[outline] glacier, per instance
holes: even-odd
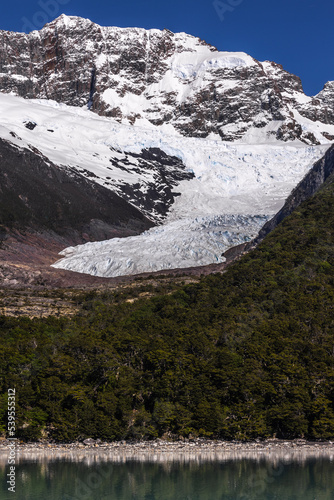
[[[151,171],[140,172],[136,169],[119,169],[110,163],[110,158],[118,158],[127,153],[139,153],[145,148],[159,148],[167,154],[181,159],[188,171],[193,173],[194,178],[180,182],[176,189],[179,194],[166,216],[162,218],[152,212],[150,216],[157,226],[138,236],[86,244],[65,249],[60,260],[53,267],[101,276],[110,277],[177,268],[193,267],[222,261],[221,254],[230,247],[249,240],[254,237],[265,222],[280,209],[291,190],[299,182],[314,163],[324,154],[330,143],[324,137],[320,145],[306,145],[298,141],[283,143],[275,139],[269,132],[281,124],[272,122],[264,128],[250,130],[241,141],[223,142],[220,137],[213,134],[206,138],[186,137],[177,132],[171,124],[156,126],[144,119],[139,120],[133,125],[118,122],[112,118],[99,116],[89,111],[86,107],[73,107],[48,100],[31,100],[0,93],[0,136],[21,147],[33,148],[58,165],[73,170],[122,195],[122,184],[139,184],[143,187],[153,180]],[[316,133],[317,123],[304,118],[304,125]],[[25,126],[28,121],[37,124],[32,131]],[[327,126],[334,134],[334,126]]]

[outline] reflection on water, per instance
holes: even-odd
[[[116,450],[99,448],[98,449],[90,448],[66,450],[56,449],[46,449],[42,448],[29,450],[17,448],[16,463],[30,461],[47,462],[51,460],[60,460],[68,462],[82,462],[89,466],[105,462],[124,463],[128,462],[129,460],[139,462],[153,462],[157,463],[174,462],[181,463],[194,462],[201,463],[205,461],[219,461],[221,462],[247,459],[259,462],[266,460],[272,463],[281,462],[293,462],[303,463],[310,459],[316,459],[325,458],[334,462],[334,451],[333,447],[308,449],[303,448],[289,449],[279,448],[267,449],[252,451],[254,450],[207,451],[203,452],[197,449],[196,451],[162,451],[158,449],[155,451],[149,451],[141,450],[136,447],[129,446],[124,448]],[[4,452],[0,452],[0,470],[7,462],[7,454]]]
[[[257,453],[247,458],[234,457],[230,454],[217,458],[216,454],[191,454],[191,458],[184,456],[163,457],[157,453],[145,461],[113,456],[110,462],[105,455],[101,460],[101,454],[87,451],[72,453],[68,460],[60,459],[49,460],[41,458],[37,461],[26,461],[21,458],[17,467],[15,495],[7,491],[6,480],[7,468],[3,463],[0,468],[1,481],[0,498],[4,500],[15,498],[15,500],[188,500],[334,500],[334,459],[321,453],[316,456],[304,455],[299,452],[299,458],[287,452],[262,455]]]

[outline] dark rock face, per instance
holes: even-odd
[[[319,121],[325,124],[334,124],[334,81],[330,81],[325,84],[324,89],[320,93],[313,97],[311,103],[307,105],[301,105],[296,107],[299,112],[304,116],[308,118],[313,121]],[[322,134],[326,137],[326,133]]]
[[[281,140],[299,139],[310,144],[316,143],[315,138],[303,131],[291,108],[311,120],[334,125],[334,83],[330,81],[316,97],[304,100],[297,97],[305,97],[299,78],[283,70],[282,66],[269,62],[261,63],[249,57],[247,64],[221,64],[222,53],[203,41],[183,33],[175,34],[167,30],[148,30],[133,28],[107,28],[96,25],[88,20],[75,17],[61,16],[40,30],[27,34],[0,31],[0,91],[13,93],[28,98],[45,98],[76,106],[85,106],[99,114],[134,123],[138,118],[144,118],[155,124],[170,123],[181,133],[188,136],[205,137],[212,132],[218,134],[225,140],[234,140],[242,137],[252,125],[260,128],[274,120],[282,120],[282,126],[277,133],[277,138]],[[200,63],[211,54],[212,58],[209,64]]]
[[[315,194],[328,178],[332,175],[334,175],[334,146],[332,146],[326,153],[323,158],[318,161],[307,174],[304,178],[296,187],[289,196],[281,210],[270,220],[262,228],[255,240],[247,244],[243,250],[248,250],[262,241],[266,235],[270,233],[275,228],[303,202]]]
[[[185,170],[185,166],[179,158],[168,155],[158,148],[143,149],[140,154],[130,153],[124,153],[124,159],[113,160],[114,166],[140,174],[146,171],[152,172],[152,181],[143,188],[142,184],[123,184],[119,186],[119,191],[122,195],[122,197],[132,203],[144,213],[148,215],[153,215],[155,219],[164,217],[174,202],[175,197],[179,195],[174,189],[180,181],[193,179],[194,174]]]
[[[101,100],[102,93],[107,89],[117,88],[120,97],[130,91],[139,96],[149,85],[158,82],[167,69],[166,59],[176,52],[184,50],[181,44],[174,41],[174,34],[166,30],[149,32],[143,29],[128,28],[104,28],[85,19],[62,16],[53,22],[46,25],[40,32],[34,31],[28,35],[20,33],[0,32],[0,87],[2,91],[12,92],[27,98],[46,98],[76,106],[82,106],[91,101],[92,110],[111,116],[117,116],[117,107],[107,109],[106,103]],[[199,45],[206,43],[198,40]]]
[[[0,232],[2,239],[6,239],[6,234],[15,230],[21,230],[50,231],[64,238],[68,244],[77,244],[89,241],[96,241],[111,238],[116,236],[120,237],[138,234],[154,225],[139,210],[108,189],[86,179],[75,171],[59,167],[53,164],[36,150],[21,149],[6,141],[0,139]]]

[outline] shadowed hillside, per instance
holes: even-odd
[[[90,292],[77,297],[78,314],[73,318],[33,320],[2,317],[0,322],[1,342],[1,377],[3,394],[9,386],[17,389],[18,435],[26,439],[35,439],[42,435],[58,440],[73,440],[87,436],[106,439],[149,438],[166,435],[181,436],[195,435],[233,439],[247,439],[270,436],[287,438],[304,437],[315,439],[329,439],[334,437],[334,192],[333,174],[317,194],[301,205],[256,248],[222,274],[205,277],[197,284],[186,286],[177,290],[155,290],[156,297],[145,298],[145,284],[136,300],[127,292]],[[1,414],[5,428],[6,401],[3,396]]]

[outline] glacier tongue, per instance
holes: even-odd
[[[123,238],[115,238],[111,240],[93,243],[67,248],[61,253],[65,258],[54,265],[56,267],[91,274],[97,276],[111,277],[178,268],[184,268],[214,263],[223,262],[221,255],[227,248],[248,241],[257,234],[259,230],[268,218],[264,216],[228,216],[218,216],[198,217],[194,219],[187,218],[165,224],[151,229],[138,236]]]
[[[226,144],[216,141],[190,138],[170,137],[166,134],[163,141],[159,140],[160,147],[166,152],[180,157],[188,168],[193,170],[195,176],[192,180],[181,181],[177,188],[181,195],[176,200],[162,225],[156,227],[138,236],[87,244],[65,249],[61,254],[64,258],[57,262],[54,267],[106,277],[111,277],[157,271],[166,269],[185,268],[223,262],[221,254],[229,248],[249,240],[255,236],[266,221],[282,207],[287,196],[316,160],[321,157],[327,146],[307,147],[297,144],[283,145],[278,143],[257,145],[233,144]],[[149,144],[138,128],[131,128],[132,134],[138,134],[132,148]],[[157,141],[153,130],[150,136],[150,145],[155,146]],[[131,149],[131,145],[127,137],[126,149]]]

